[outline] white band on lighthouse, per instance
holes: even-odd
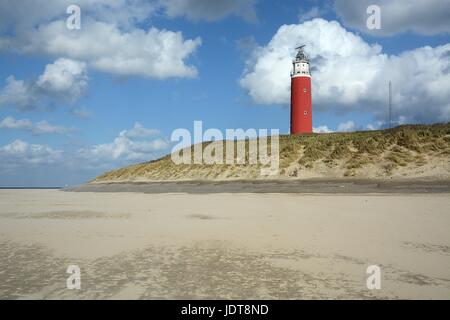
[[[311,75],[309,74],[291,74],[291,78],[302,77],[306,77],[311,78]]]

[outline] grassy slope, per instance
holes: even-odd
[[[433,125],[407,125],[387,130],[346,133],[336,133],[290,136],[280,136],[280,167],[279,174],[273,178],[283,179],[359,177],[366,178],[419,177],[450,178],[450,124],[437,124]],[[120,181],[173,180],[189,180],[264,179],[268,178],[260,175],[260,165],[175,165],[168,154],[167,156],[154,161],[133,165],[106,173],[96,178],[93,182]],[[203,148],[209,144],[204,142]]]

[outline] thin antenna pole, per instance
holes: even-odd
[[[392,85],[390,80],[389,83],[389,128],[392,128]]]

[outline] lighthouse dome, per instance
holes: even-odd
[[[296,55],[295,60],[300,61],[309,62],[309,58],[306,53],[302,50],[299,50]]]

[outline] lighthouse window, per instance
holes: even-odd
[[[308,113],[307,111],[304,111],[304,112],[305,117]]]
[[[305,87],[303,91],[306,93],[307,91],[307,89]]]

